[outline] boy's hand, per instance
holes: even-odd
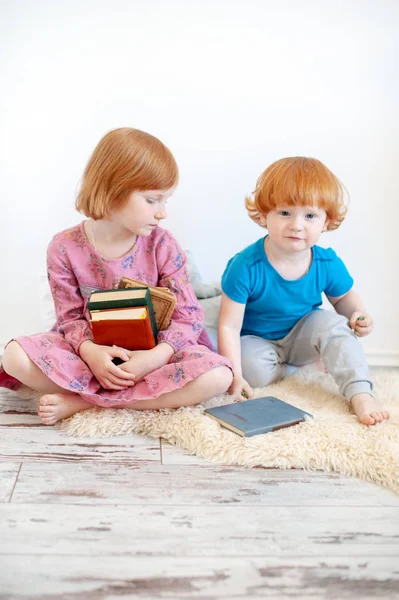
[[[245,379],[241,376],[235,376],[233,381],[228,391],[229,394],[235,397],[235,401],[237,402],[252,398],[253,394],[253,390]]]
[[[349,322],[350,327],[352,328],[355,334],[360,337],[363,337],[371,333],[373,326],[373,321],[371,316],[365,312],[355,311],[352,315]]]
[[[122,370],[120,366],[116,366],[112,361],[116,357],[125,361],[129,361],[129,352],[125,349],[100,345],[94,343],[90,341],[84,341],[79,350],[80,357],[87,363],[89,368],[100,384],[105,389],[118,390],[122,390],[134,384],[134,376],[126,371]]]

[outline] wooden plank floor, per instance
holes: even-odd
[[[114,437],[109,439],[67,438],[53,428],[43,426],[35,413],[35,402],[20,399],[10,392],[0,391],[0,599],[116,600],[121,598],[225,600],[254,598],[347,599],[381,598],[398,599],[399,592],[399,497],[390,491],[362,481],[333,474],[221,467],[189,455],[163,441],[137,436]]]

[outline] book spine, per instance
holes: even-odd
[[[158,328],[155,316],[155,313],[151,296],[149,291],[148,289],[147,307],[148,309],[149,319],[154,337],[156,337],[158,333]]]
[[[154,329],[150,318],[144,320],[146,333],[147,337],[147,349],[155,348],[156,344],[156,334],[154,331]]]

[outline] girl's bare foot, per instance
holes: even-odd
[[[351,403],[354,411],[358,418],[359,422],[369,426],[381,422],[386,419],[389,419],[389,413],[383,410],[381,403],[372,396],[365,393],[361,393],[351,397]]]
[[[42,421],[46,425],[53,425],[58,421],[71,416],[77,412],[94,407],[92,406],[94,405],[82,399],[79,395],[70,393],[56,393],[43,395],[40,399],[38,414]]]

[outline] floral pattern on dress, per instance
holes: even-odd
[[[107,274],[102,261],[104,260],[93,254],[90,255],[90,259],[89,266],[90,272],[96,276],[101,276],[103,281],[107,281]]]
[[[36,363],[39,368],[50,378],[53,370],[53,366],[51,357],[47,354],[48,355],[42,355],[36,358]]]
[[[90,381],[90,376],[88,375],[79,375],[72,379],[69,384],[69,389],[70,389],[77,392],[84,392],[86,388]]]
[[[179,383],[186,378],[185,375],[183,367],[177,365],[176,363],[175,367],[176,367],[174,372],[169,373],[167,376],[170,380],[171,379],[177,384]]]

